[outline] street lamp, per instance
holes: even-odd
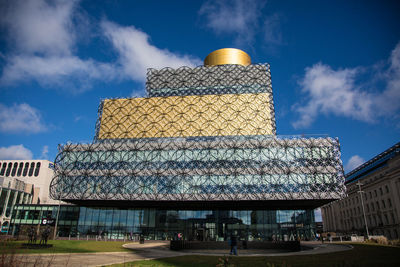
[[[364,219],[366,230],[367,235],[367,239],[369,239],[369,232],[367,224],[366,216],[364,206],[363,199],[363,197],[362,193],[364,193],[361,189],[361,185],[364,185],[359,181],[355,184],[358,185],[359,189],[358,193],[360,193],[362,207]]]
[[[61,192],[60,190],[58,202],[58,207],[56,219],[53,238],[55,241],[56,237],[58,224],[60,211],[61,203]]]

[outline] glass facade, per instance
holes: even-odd
[[[61,206],[58,225],[58,233],[60,237],[76,236],[93,238],[97,236],[110,239],[137,239],[142,235],[148,240],[170,240],[176,238],[178,233],[182,234],[184,240],[213,241],[225,241],[232,234],[239,235],[241,240],[295,240],[299,239],[306,240],[315,238],[315,223],[313,210],[171,210],[149,209],[130,209],[95,207]],[[20,227],[25,224],[36,225],[41,224],[43,219],[56,219],[58,206],[19,205],[15,208],[12,223],[14,228],[14,234],[18,234]]]
[[[229,137],[208,137],[159,139],[153,140],[144,139],[119,142],[87,144],[68,144],[63,147],[56,160],[56,176],[53,180],[50,189],[53,198],[58,199],[61,192],[61,199],[68,201],[81,200],[185,200],[284,200],[307,199],[339,199],[343,191],[343,174],[341,165],[338,139],[328,138],[303,138],[299,137],[283,138],[272,136],[231,136]]]

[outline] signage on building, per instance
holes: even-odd
[[[49,218],[45,219],[42,219],[42,223],[40,224],[45,225],[55,225],[55,219]]]
[[[279,225],[282,227],[280,228],[301,228],[305,225],[301,224],[298,224],[287,223]]]

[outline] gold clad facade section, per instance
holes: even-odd
[[[176,96],[163,97],[118,99],[110,99],[104,100],[98,135],[98,139],[152,138],[157,137],[175,137],[208,136],[253,135],[270,135],[275,134],[273,119],[273,110],[271,110],[271,93],[259,93],[257,94],[236,94],[214,95]]]
[[[205,58],[204,63],[205,66],[212,66],[230,64],[235,64],[240,65],[247,66],[251,64],[251,59],[249,55],[243,51],[238,49],[232,48],[224,48],[212,52]]]

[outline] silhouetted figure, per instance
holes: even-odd
[[[50,234],[50,232],[51,232],[49,227],[47,227],[42,231],[40,243],[41,244],[47,245],[48,238]]]
[[[36,243],[37,237],[36,231],[34,227],[32,226],[28,231],[29,243],[34,244]]]
[[[33,241],[33,234],[32,227],[28,229],[27,232],[29,241],[27,242],[32,243]]]
[[[235,254],[233,255],[237,255],[237,237],[235,235],[231,235],[230,244],[231,248],[230,255]]]

